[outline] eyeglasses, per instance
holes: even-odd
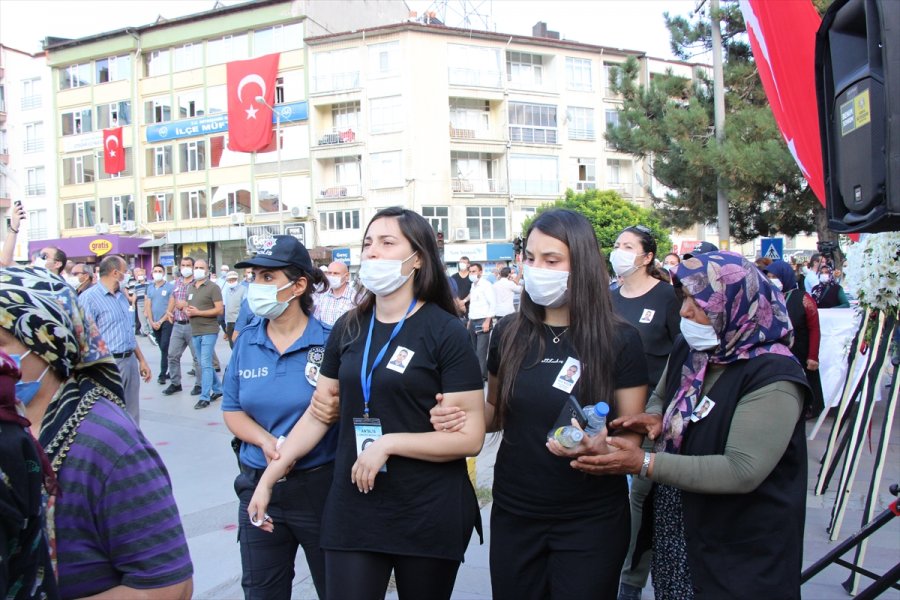
[[[39,256],[40,259],[45,260],[50,260],[50,257],[45,253],[40,253]]]
[[[631,228],[643,233],[652,237],[653,236],[653,232],[652,231],[649,227],[642,225],[635,225],[631,227]]]

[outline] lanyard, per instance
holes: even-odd
[[[364,399],[364,418],[369,418],[369,404],[372,378],[375,369],[383,358],[389,346],[401,330],[405,320],[412,311],[418,301],[414,297],[412,301],[403,317],[394,328],[388,340],[377,354],[370,370],[366,371],[373,333],[375,318],[375,312],[373,311],[370,323],[361,366],[361,382]]]

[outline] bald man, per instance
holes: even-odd
[[[348,267],[343,261],[333,261],[324,272],[331,288],[316,296],[314,316],[321,322],[329,327],[333,325],[340,316],[352,309],[355,305],[352,287],[348,284],[350,276]]]

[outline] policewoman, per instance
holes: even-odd
[[[270,247],[259,252],[253,259],[237,264],[237,268],[252,267],[256,276],[247,293],[249,307],[258,318],[246,327],[235,343],[231,360],[225,375],[223,409],[225,424],[241,442],[239,456],[241,471],[234,484],[239,500],[239,537],[242,565],[242,586],[247,599],[290,599],[297,545],[302,546],[319,598],[326,598],[324,557],[320,545],[320,525],[327,495],[331,484],[338,433],[337,427],[325,428],[320,441],[275,484],[267,513],[278,526],[273,535],[263,532],[249,522],[247,506],[259,479],[269,462],[276,457],[279,437],[287,435],[309,406],[316,383],[314,378],[323,359],[328,330],[312,315],[312,287],[324,279],[319,269],[313,266],[308,251],[294,236],[275,236]]]
[[[431,226],[415,212],[395,206],[379,211],[368,225],[363,241],[360,279],[367,291],[359,305],[336,321],[319,374],[317,396],[337,385],[340,399],[340,428],[335,474],[322,526],[328,596],[332,598],[362,600],[383,598],[392,570],[400,599],[448,599],[479,513],[464,458],[478,453],[484,441],[483,388],[479,367],[466,330],[459,320]],[[265,531],[277,532],[282,526],[272,512],[280,479],[292,461],[313,452],[328,427],[307,410],[282,447],[279,458],[270,463],[249,505],[249,516]],[[434,432],[428,416],[436,394],[442,390],[446,401],[460,407],[470,415],[463,427],[451,433]]]

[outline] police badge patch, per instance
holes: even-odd
[[[324,346],[314,346],[309,349],[307,358],[308,362],[320,366],[324,358],[324,353],[325,349]]]

